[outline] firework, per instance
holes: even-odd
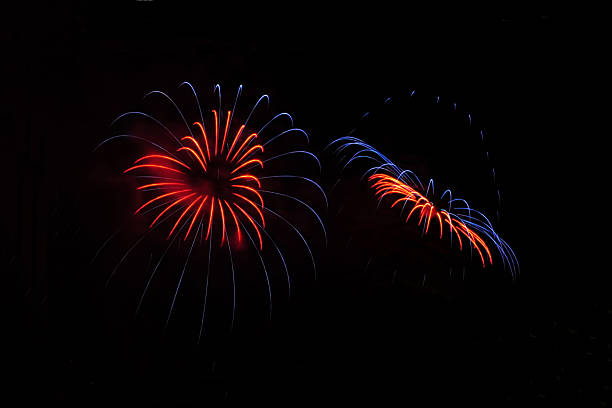
[[[268,292],[270,314],[272,309],[272,294],[269,274],[261,252],[266,244],[271,246],[281,260],[286,275],[289,294],[291,290],[291,281],[286,261],[280,246],[266,229],[267,218],[272,217],[288,226],[304,244],[316,275],[314,256],[309,244],[300,229],[277,211],[268,206],[264,197],[268,195],[292,201],[309,211],[322,229],[326,241],[326,231],[320,216],[306,201],[282,191],[274,191],[265,184],[272,180],[287,182],[293,180],[309,184],[317,188],[327,205],[327,199],[323,190],[315,181],[303,175],[291,174],[290,167],[285,174],[269,174],[266,163],[293,155],[301,155],[313,161],[320,170],[320,163],[316,156],[305,150],[288,150],[270,157],[267,147],[282,136],[296,134],[305,137],[308,143],[308,135],[301,129],[293,127],[268,135],[272,123],[283,119],[293,125],[293,118],[287,113],[277,114],[254,132],[249,122],[258,108],[270,100],[266,94],[259,98],[242,123],[237,122],[236,107],[243,86],[238,88],[232,109],[222,110],[221,88],[218,84],[214,90],[218,94],[219,108],[210,110],[207,116],[203,113],[197,93],[191,84],[185,82],[180,85],[188,87],[195,99],[199,113],[197,120],[188,121],[178,105],[166,94],[160,91],[154,91],[146,95],[160,95],[169,101],[179,114],[186,132],[181,138],[154,116],[143,112],[128,112],[118,117],[112,124],[128,116],[140,117],[153,122],[167,138],[158,143],[152,139],[129,134],[116,135],[102,142],[97,148],[112,140],[126,138],[142,142],[152,149],[134,160],[122,173],[144,181],[136,189],[149,196],[134,210],[135,215],[149,217],[148,230],[165,228],[168,246],[147,281],[137,308],[138,312],[159,264],[168,250],[177,240],[190,242],[185,264],[176,287],[166,324],[170,317],[198,236],[208,249],[208,270],[204,291],[204,303],[200,332],[201,336],[206,310],[211,257],[214,245],[220,248],[226,247],[230,262],[233,286],[232,327],[235,319],[236,303],[236,271],[232,253],[245,242],[253,248],[265,274]],[[109,277],[108,282],[134,247],[143,242],[143,235],[126,253]]]
[[[174,156],[159,154],[148,154],[137,159],[124,173],[135,172],[147,173],[150,177],[167,180],[171,178],[177,181],[168,181],[151,183],[140,186],[138,190],[153,191],[155,196],[136,209],[135,214],[164,198],[169,200],[148,227],[153,227],[163,215],[176,206],[184,202],[185,208],[176,219],[168,235],[169,239],[183,219],[189,224],[183,239],[187,240],[195,223],[207,220],[205,240],[211,239],[211,229],[215,213],[221,220],[220,247],[225,243],[227,234],[226,222],[231,218],[234,222],[238,243],[243,239],[238,218],[243,216],[255,232],[261,249],[263,245],[260,226],[265,229],[265,218],[260,208],[265,209],[263,197],[255,188],[261,188],[261,183],[258,177],[247,172],[255,166],[263,167],[263,161],[256,157],[265,150],[261,144],[248,145],[257,138],[256,132],[241,138],[245,126],[241,125],[233,137],[230,146],[225,149],[231,111],[227,111],[227,120],[223,129],[220,128],[219,116],[216,110],[212,110],[214,121],[213,129],[214,141],[207,134],[203,122],[193,122],[201,131],[200,139],[204,143],[205,149],[194,136],[186,136],[180,139],[186,144],[176,149],[176,153],[184,151],[198,164],[193,168]],[[254,220],[254,215],[260,218],[261,225]],[[223,139],[219,140],[220,133],[224,134]],[[235,148],[239,140],[239,147]]]
[[[452,197],[452,192],[447,188],[436,201],[445,202],[445,206],[434,203],[435,190],[433,180],[428,181],[426,188],[414,172],[400,168],[387,157],[370,145],[355,137],[346,136],[333,141],[328,147],[336,146],[335,154],[345,154],[344,170],[356,160],[370,160],[377,164],[364,171],[361,180],[367,178],[379,204],[384,200],[390,199],[390,208],[401,206],[401,214],[409,210],[404,221],[416,220],[418,226],[422,227],[423,234],[428,234],[434,223],[441,239],[448,234],[451,244],[455,241],[460,250],[468,247],[478,254],[482,267],[494,264],[494,252],[500,258],[504,267],[510,270],[514,277],[518,272],[518,261],[511,247],[497,234],[488,218],[482,213],[470,207],[466,200]]]

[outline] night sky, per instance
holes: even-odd
[[[62,6],[30,6],[7,14],[2,36],[4,46],[2,168],[5,178],[2,257],[4,313],[4,369],[9,379],[3,398],[24,404],[201,406],[208,403],[338,404],[364,402],[377,406],[471,404],[494,406],[560,405],[607,406],[612,384],[612,305],[608,270],[596,263],[595,207],[603,202],[584,195],[599,194],[587,185],[589,159],[600,142],[586,126],[592,122],[596,71],[590,56],[592,38],[572,19],[536,14],[413,13],[391,7],[327,9],[307,5],[266,10],[249,7],[170,6],[157,1],[136,1],[117,6],[73,2]],[[180,255],[173,256],[140,315],[134,319],[134,310],[155,243],[146,243],[108,288],[104,284],[116,262],[139,229],[118,238],[115,248],[92,256],[117,225],[130,221],[137,197],[121,171],[133,156],[123,148],[93,153],[94,146],[117,132],[110,124],[121,113],[141,107],[143,94],[158,89],[189,103],[178,86],[183,80],[193,83],[203,101],[214,101],[213,86],[221,83],[225,103],[231,103],[240,83],[246,105],[264,93],[270,95],[270,112],[288,112],[311,139],[308,149],[319,156],[324,169],[318,179],[328,194],[327,210],[313,191],[300,191],[322,216],[327,228],[327,246],[314,220],[295,209],[296,222],[307,230],[317,264],[316,281],[306,258],[286,229],[277,235],[293,256],[294,291],[288,301],[278,265],[271,267],[276,304],[270,321],[261,280],[252,279],[247,261],[241,263],[245,284],[239,298],[235,328],[229,330],[228,298],[221,283],[212,303],[218,312],[198,344],[199,281],[187,288],[167,329],[163,328],[180,265]],[[498,232],[515,250],[522,270],[515,280],[501,267],[482,269],[478,262],[399,222],[395,212],[380,208],[359,181],[358,167],[345,173],[342,183],[331,189],[341,174],[338,158],[323,149],[329,142],[352,131],[401,165],[452,189],[489,215]]]

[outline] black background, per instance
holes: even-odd
[[[612,319],[607,268],[595,264],[594,206],[585,168],[597,143],[586,127],[595,113],[590,107],[597,83],[590,53],[593,41],[578,18],[525,14],[413,13],[391,7],[331,9],[306,5],[265,10],[251,7],[170,6],[153,0],[106,7],[99,4],[33,5],[5,15],[4,44],[3,171],[5,179],[3,268],[6,308],[3,368],[9,378],[7,398],[26,403],[165,405],[236,402],[313,403],[369,402],[383,405],[402,404],[482,403],[491,406],[537,404],[605,406],[610,397],[611,347],[609,329]],[[228,336],[220,335],[198,345],[196,340],[141,327],[115,305],[83,263],[92,247],[78,235],[83,229],[83,172],[95,143],[109,136],[109,122],[152,89],[173,90],[182,80],[190,80],[203,92],[217,82],[231,90],[243,83],[249,92],[270,94],[277,110],[291,111],[298,125],[310,132],[316,150],[355,127],[363,113],[380,104],[386,97],[414,90],[460,104],[485,124],[503,196],[501,232],[520,257],[521,274],[515,281],[478,274],[451,284],[452,297],[417,285],[397,285],[383,279],[356,279],[351,250],[335,251],[342,243],[342,222],[333,226],[330,249],[321,256],[320,281],[307,287],[271,323],[245,324]],[[396,150],[411,148],[408,142],[397,141]]]

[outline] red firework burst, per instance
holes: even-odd
[[[317,156],[305,150],[292,150],[293,141],[278,138],[294,135],[302,136],[308,145],[309,138],[306,132],[293,126],[293,119],[289,113],[278,113],[253,132],[248,131],[255,111],[269,101],[268,95],[262,95],[252,107],[242,124],[233,123],[242,86],[238,88],[232,110],[222,111],[221,86],[214,86],[219,99],[219,108],[204,116],[197,93],[191,84],[184,82],[178,87],[187,86],[192,92],[199,114],[196,122],[188,121],[175,101],[162,91],[153,91],[146,94],[161,96],[174,107],[184,126],[185,136],[178,135],[154,115],[138,111],[127,112],[114,119],[113,124],[126,117],[144,118],[159,127],[142,136],[130,133],[115,135],[101,142],[94,150],[114,140],[127,139],[151,146],[153,150],[146,151],[122,172],[148,182],[140,184],[136,189],[148,195],[133,213],[141,215],[151,214],[147,232],[164,228],[168,243],[149,273],[136,309],[137,315],[162,262],[176,241],[190,241],[187,252],[181,252],[179,256],[186,255],[170,305],[166,325],[170,320],[182,285],[188,271],[192,253],[198,239],[207,241],[207,262],[196,256],[193,262],[208,265],[204,268],[202,296],[203,300],[200,330],[201,337],[205,323],[211,273],[223,268],[215,260],[219,255],[227,260],[232,286],[232,307],[231,328],[235,321],[237,297],[236,282],[238,264],[234,261],[235,249],[245,249],[242,240],[252,245],[259,267],[249,262],[249,267],[263,271],[268,298],[268,314],[272,313],[272,281],[266,263],[268,257],[277,256],[287,281],[287,291],[291,294],[291,276],[284,252],[285,248],[267,229],[287,226],[303,244],[316,276],[315,257],[307,239],[296,225],[282,215],[285,204],[280,204],[281,208],[273,208],[283,201],[300,207],[311,213],[319,224],[326,241],[326,232],[321,218],[308,202],[288,193],[293,189],[283,190],[286,182],[307,184],[317,189],[327,205],[327,199],[321,186],[309,177],[298,161],[282,159],[299,155],[315,164],[320,172],[321,166]],[[124,253],[106,281],[107,287],[123,263],[145,238],[145,232]],[[94,257],[121,231],[122,226],[104,242]],[[213,245],[218,248],[224,247],[227,256],[213,250]],[[176,146],[176,151],[167,144],[169,140]],[[282,125],[281,120],[290,124],[289,129]],[[266,206],[263,199],[266,195],[270,196]],[[280,175],[270,171],[281,168]],[[264,252],[264,239],[269,250]],[[265,165],[273,160],[277,165]],[[220,274],[212,273],[216,279]],[[277,129],[285,129],[273,134]]]
[[[259,242],[259,249],[264,248],[260,227],[254,218],[261,220],[261,227],[265,229],[265,219],[263,213],[264,201],[261,195],[253,186],[262,187],[259,178],[248,171],[257,166],[263,169],[263,163],[256,155],[263,152],[264,148],[261,144],[253,144],[257,137],[256,132],[244,137],[245,124],[241,125],[233,136],[228,136],[232,111],[227,111],[225,124],[221,127],[219,113],[212,109],[214,128],[212,132],[207,133],[204,123],[198,122],[192,124],[199,129],[200,141],[194,136],[184,136],[181,140],[185,144],[176,150],[177,156],[158,154],[148,154],[137,159],[124,173],[145,172],[150,176],[162,179],[173,178],[171,182],[159,182],[142,185],[137,190],[154,191],[156,195],[138,208],[135,214],[161,200],[168,200],[160,207],[164,207],[152,221],[148,228],[153,228],[163,215],[183,202],[184,209],[178,216],[168,234],[168,239],[174,234],[177,227],[183,220],[189,221],[189,225],[183,239],[187,239],[198,220],[207,222],[206,240],[211,239],[211,227],[215,217],[220,217],[221,227],[220,247],[226,240],[227,232],[226,219],[233,221],[238,242],[242,239],[239,218],[246,219],[256,232]],[[185,160],[181,160],[180,155],[190,158],[195,165],[189,166]]]
[[[418,215],[419,220],[417,225],[424,223],[425,233],[428,233],[432,219],[437,219],[440,233],[439,236],[441,240],[446,225],[450,234],[454,233],[458,240],[460,249],[463,249],[463,243],[461,237],[466,238],[477,251],[482,262],[483,268],[486,265],[484,252],[489,263],[492,264],[492,257],[489,248],[485,242],[474,230],[469,227],[455,215],[445,210],[437,208],[426,196],[412,187],[396,178],[388,174],[380,173],[375,173],[369,177],[369,181],[373,183],[371,187],[373,188],[379,200],[382,200],[385,196],[392,195],[400,196],[391,204],[391,208],[401,203],[412,203],[413,206],[405,220],[407,223],[413,214]]]

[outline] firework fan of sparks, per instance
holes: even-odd
[[[158,264],[175,241],[187,241],[189,251],[172,300],[166,323],[170,320],[176,299],[198,236],[202,237],[208,248],[208,266],[200,331],[201,336],[205,318],[211,255],[214,246],[227,249],[232,277],[233,291],[232,328],[236,311],[236,273],[234,259],[236,249],[245,242],[253,248],[264,271],[267,285],[269,314],[272,310],[272,293],[269,273],[261,253],[265,245],[270,245],[281,261],[287,280],[288,293],[291,293],[291,280],[286,260],[280,245],[266,229],[267,219],[272,218],[288,227],[302,241],[310,259],[316,276],[315,260],[310,244],[300,229],[277,211],[265,204],[267,195],[296,203],[312,215],[314,221],[320,225],[325,241],[327,236],[322,219],[308,202],[282,191],[275,191],[265,186],[268,181],[296,181],[314,186],[327,206],[327,197],[318,183],[310,178],[287,171],[282,174],[268,174],[267,163],[298,154],[310,160],[320,169],[320,162],[315,155],[305,150],[289,150],[273,156],[266,155],[268,146],[282,137],[301,136],[308,144],[309,138],[305,131],[293,127],[293,118],[287,113],[277,114],[254,132],[249,122],[256,111],[270,101],[266,94],[259,98],[242,123],[236,123],[236,108],[243,86],[239,86],[231,109],[222,111],[221,87],[217,84],[213,90],[218,95],[219,107],[204,114],[196,91],[190,83],[184,82],[178,87],[188,87],[197,105],[199,116],[196,121],[190,122],[175,102],[165,92],[153,91],[144,96],[158,95],[167,100],[179,115],[186,131],[183,135],[174,133],[160,120],[148,113],[133,111],[120,115],[113,124],[127,117],[137,117],[154,123],[165,136],[165,142],[157,143],[150,138],[129,134],[116,135],[105,140],[97,146],[96,150],[112,140],[130,139],[146,145],[151,150],[137,158],[124,170],[124,174],[134,177],[141,182],[137,189],[149,196],[133,213],[137,215],[149,217],[148,226],[149,231],[166,228],[168,245]],[[109,276],[107,285],[132,250],[145,238],[144,234],[128,250]],[[290,127],[278,133],[270,133],[271,124],[282,120],[289,122]],[[156,267],[148,278],[137,307],[136,314],[157,271]]]
[[[405,219],[406,224],[412,220],[422,227],[424,235],[429,233],[433,222],[437,229],[440,240],[447,234],[452,246],[455,241],[460,251],[467,247],[477,253],[483,268],[493,264],[496,257],[500,259],[504,267],[515,277],[519,270],[518,260],[512,248],[497,234],[488,218],[482,213],[470,207],[465,199],[453,198],[451,190],[446,189],[437,200],[446,200],[447,206],[443,208],[433,202],[435,194],[434,182],[430,179],[426,187],[413,171],[401,169],[387,157],[370,145],[355,137],[347,136],[335,140],[326,147],[333,148],[336,155],[342,155],[343,171],[350,165],[359,160],[367,160],[376,164],[364,171],[361,178],[362,182],[367,178],[379,204],[384,200],[389,199],[392,208],[401,206],[400,217],[409,209]]]

